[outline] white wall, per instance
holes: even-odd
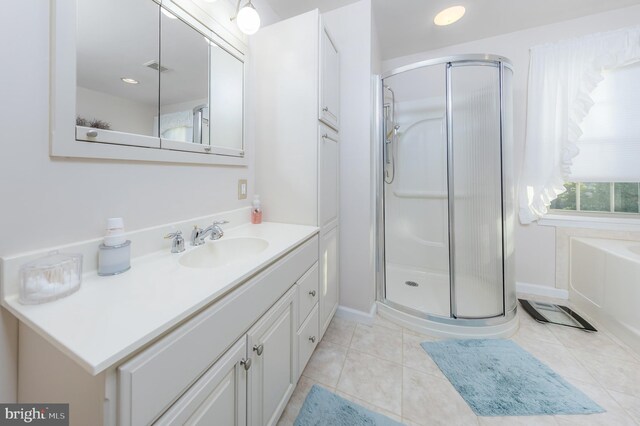
[[[517,177],[521,168],[525,134],[529,48],[535,45],[602,31],[606,31],[636,24],[640,21],[640,5],[604,13],[475,41],[384,61],[382,66],[385,71],[421,60],[468,53],[488,53],[506,56],[512,61],[515,69],[514,82],[514,108],[515,162]],[[516,255],[516,280],[520,282],[555,287],[555,228],[536,225],[523,226],[518,223],[515,233]],[[457,25],[465,25],[462,21]]]
[[[323,14],[323,19],[340,52],[340,157],[340,204],[340,305],[363,312],[369,312],[375,300],[375,279],[373,259],[372,234],[374,215],[371,185],[372,168],[371,131],[372,97],[371,79],[372,61],[371,38],[372,23],[371,0],[362,1]]]
[[[108,122],[111,130],[144,135],[154,136],[154,117],[157,116],[158,106],[141,103],[133,101],[102,92],[82,87],[77,87],[76,99],[77,101],[77,115],[89,120],[98,119]]]
[[[0,50],[4,59],[0,74],[0,128],[2,132],[0,147],[0,256],[98,237],[103,234],[106,217],[123,216],[127,229],[132,230],[246,206],[248,201],[237,201],[237,179],[249,178],[250,200],[253,189],[253,167],[221,167],[134,162],[53,159],[49,157],[49,2],[13,2],[0,16]],[[16,321],[3,311],[0,321],[0,402],[16,400]],[[249,161],[253,165],[253,141],[248,137]]]

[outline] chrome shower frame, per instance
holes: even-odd
[[[515,283],[513,273],[513,256],[506,257],[505,247],[513,247],[512,241],[513,235],[506,231],[513,228],[506,222],[514,218],[513,213],[509,214],[505,200],[514,194],[506,194],[514,185],[511,174],[506,175],[504,171],[505,166],[504,125],[505,120],[504,83],[504,69],[513,70],[511,62],[502,56],[483,54],[467,54],[422,61],[394,69],[376,77],[374,84],[374,93],[375,109],[372,124],[374,139],[373,159],[376,164],[373,171],[375,198],[375,233],[376,245],[375,260],[376,282],[376,298],[380,312],[388,309],[437,325],[441,324],[444,331],[435,334],[455,335],[454,329],[459,328],[470,330],[474,328],[491,327],[499,328],[508,324],[516,324],[517,304],[515,300]],[[416,310],[394,302],[386,298],[385,282],[386,278],[385,245],[384,167],[385,155],[384,102],[383,87],[385,79],[412,70],[435,65],[445,65],[447,74],[447,88],[446,115],[447,123],[447,182],[449,198],[449,212],[448,225],[450,254],[449,259],[452,263],[454,259],[455,245],[452,240],[451,216],[453,213],[451,192],[449,188],[452,170],[451,158],[452,140],[452,115],[450,69],[452,65],[486,65],[499,67],[500,113],[501,191],[502,211],[502,260],[503,310],[502,315],[484,318],[460,318],[455,316],[455,284],[452,265],[450,262],[450,298],[451,308],[449,318]],[[512,293],[507,290],[507,280],[512,282],[514,300],[512,306],[506,299]],[[412,320],[402,319],[403,325],[416,328]]]

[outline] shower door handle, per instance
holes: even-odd
[[[385,164],[391,165],[391,156],[392,142],[388,141],[385,141],[384,145],[385,145],[384,155],[385,157]]]

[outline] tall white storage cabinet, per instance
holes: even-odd
[[[340,65],[338,49],[323,24],[319,12],[315,10],[263,28],[251,38],[250,45],[255,82],[256,140],[256,192],[261,196],[265,221],[296,223],[320,227],[318,309],[308,315],[318,315],[318,336],[322,337],[337,308],[339,297],[338,269],[339,207],[339,145]]]

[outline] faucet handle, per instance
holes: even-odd
[[[230,222],[226,220],[222,220],[220,221],[214,221],[213,224],[214,226],[227,224]]]
[[[179,230],[172,233],[170,233],[164,236],[165,239],[181,237],[182,236],[182,232]]]
[[[184,240],[182,236],[182,232],[178,230],[178,231],[168,234],[163,238],[168,239],[173,239],[171,248],[171,252],[174,253],[180,253],[184,251],[185,251],[184,242]]]

